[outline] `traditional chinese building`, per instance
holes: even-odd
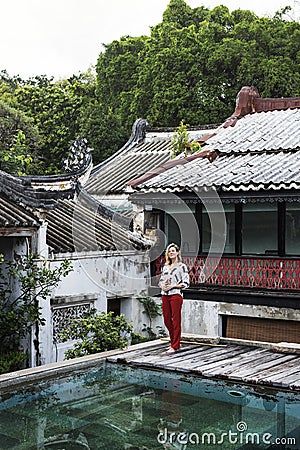
[[[67,277],[63,278],[47,300],[41,300],[40,305],[45,325],[34,327],[27,343],[30,356],[29,366],[34,366],[64,359],[64,351],[72,346],[73,342],[62,342],[61,336],[70,318],[80,317],[91,308],[101,311],[113,311],[124,314],[136,329],[141,320],[135,304],[137,296],[147,288],[146,281],[149,277],[149,262],[146,250],[149,246],[149,242],[137,233],[131,232],[128,227],[128,220],[91,196],[83,189],[92,169],[92,158],[85,140],[80,139],[73,142],[66,164],[66,173],[52,176],[29,176],[22,177],[0,172],[0,251],[8,261],[29,254],[41,256],[51,270],[67,259],[71,262],[73,270]]]
[[[279,342],[283,341],[300,343],[299,301],[300,287],[300,121],[300,98],[260,98],[258,91],[252,87],[245,87],[239,92],[235,113],[220,126],[199,139],[202,151],[170,161],[130,182],[128,188],[137,213],[138,224],[145,232],[149,225],[164,233],[163,244],[157,244],[157,250],[153,249],[151,294],[158,295],[156,283],[164,261],[162,249],[169,241],[181,244],[183,259],[190,269],[191,287],[186,291],[183,312],[183,327],[185,332],[205,335],[254,340]]]

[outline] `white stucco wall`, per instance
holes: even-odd
[[[54,269],[65,259],[70,260],[74,269],[67,277],[63,278],[48,300],[41,302],[42,314],[47,323],[39,328],[39,348],[41,364],[63,360],[65,350],[71,347],[72,343],[53,343],[53,308],[66,308],[62,315],[66,314],[74,308],[80,308],[80,304],[89,304],[99,311],[107,311],[107,299],[112,298],[122,298],[121,305],[121,311],[134,326],[139,328],[140,304],[136,298],[147,290],[149,277],[149,259],[147,253],[131,252],[125,252],[121,255],[116,252],[89,252],[77,254],[63,254],[55,255],[49,262],[50,268]]]

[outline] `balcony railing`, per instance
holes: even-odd
[[[228,257],[224,256],[220,258],[200,256],[194,257],[184,256],[183,261],[187,266],[190,272],[190,284],[195,286],[204,285],[230,287],[241,287],[265,289],[295,290],[299,290],[300,286],[300,259],[294,259],[262,257]],[[156,260],[156,275],[160,274],[164,263],[164,257],[162,256]]]

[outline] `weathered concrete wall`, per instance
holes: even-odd
[[[182,332],[184,333],[204,335],[211,336],[217,336],[219,329],[218,303],[212,302],[208,302],[197,300],[184,299],[182,313]]]
[[[220,336],[222,332],[221,327],[221,323],[222,315],[236,315],[257,318],[277,319],[286,320],[291,320],[300,321],[300,311],[292,309],[271,307],[259,305],[236,304],[230,303],[199,300],[184,299],[182,314],[182,329],[183,333],[196,334],[215,337]]]
[[[217,302],[186,298],[183,302],[182,315],[182,333],[213,337],[217,337],[222,335],[222,315],[234,315],[258,318],[289,320],[300,321],[300,311],[286,308],[280,308],[257,305],[237,304],[221,302]],[[158,325],[164,327],[162,316],[154,320],[153,329]],[[147,320],[141,314],[139,321]],[[155,298],[156,302],[160,302],[160,298]]]
[[[88,253],[56,255],[49,263],[51,269],[57,267],[64,258],[71,261],[74,270],[60,282],[57,288],[53,290],[51,297],[46,301],[41,302],[42,314],[46,321],[46,325],[39,328],[39,341],[40,363],[43,364],[63,360],[64,352],[72,346],[72,342],[64,343],[55,340],[55,334],[60,326],[63,326],[64,318],[80,315],[89,307],[95,307],[99,312],[107,311],[107,302],[109,298],[122,298],[121,305],[121,311],[126,317],[139,330],[140,323],[139,318],[141,305],[136,298],[147,290],[147,285],[149,277],[149,260],[147,254],[128,252],[121,255],[113,252],[88,252]]]
[[[84,254],[82,253],[77,255],[71,254],[65,254],[57,256],[51,263],[51,267],[55,267],[64,259],[69,259],[72,263],[74,270],[63,280],[53,294],[54,296],[67,294],[70,295],[75,294],[77,295],[82,292],[99,292],[104,291],[111,295],[119,295],[124,297],[138,294],[146,288],[146,283],[149,276],[149,259],[147,254],[129,253],[120,254],[111,252],[92,252]]]

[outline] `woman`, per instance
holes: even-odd
[[[179,247],[176,244],[172,243],[168,245],[165,254],[165,264],[159,281],[159,285],[161,289],[162,301],[162,309],[165,326],[167,327],[170,337],[170,348],[165,352],[169,355],[175,353],[180,348],[181,328],[181,312],[183,300],[182,294],[182,290],[189,287],[189,276],[187,267],[182,261]]]

